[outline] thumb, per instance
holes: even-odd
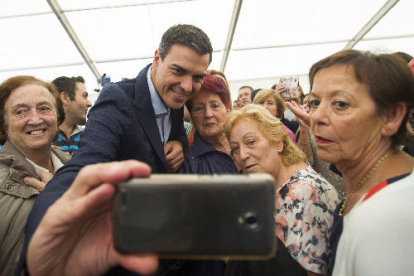
[[[33,187],[40,191],[41,191],[45,188],[46,184],[47,183],[38,180],[38,179],[31,177],[26,177],[23,179],[25,184],[29,186]]]
[[[40,171],[37,173],[41,181],[47,184],[53,177],[53,174],[49,172],[44,171]]]

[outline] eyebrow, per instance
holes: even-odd
[[[185,73],[188,73],[188,70],[177,64],[174,63],[170,66],[172,67],[176,67],[176,68],[181,70]]]
[[[177,67],[175,68],[182,70],[184,74],[188,74],[189,72],[188,70],[177,64],[174,63],[173,62],[171,66],[173,67]],[[204,78],[207,74],[208,73],[204,73],[202,74],[197,74],[192,77]]]
[[[20,103],[18,104],[17,104],[13,106],[12,105],[12,109],[23,107],[29,107],[29,105],[24,103]],[[47,101],[43,101],[38,103],[37,102],[36,106],[43,105],[44,105],[44,104],[53,106],[53,104]]]
[[[330,96],[331,97],[332,97],[342,94],[346,94],[351,96],[352,97],[354,96],[350,93],[344,90],[335,90],[335,92],[334,90]],[[318,97],[319,97],[316,93],[312,92],[311,93],[310,91],[309,96]]]
[[[256,133],[254,132],[249,132],[245,134],[241,137],[245,138],[252,135],[254,136]]]
[[[245,134],[242,136],[242,139],[245,139],[249,137],[249,136],[253,136],[256,134],[253,132],[249,132]],[[238,145],[238,143],[234,141],[230,141],[230,143],[237,143]]]

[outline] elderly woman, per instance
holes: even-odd
[[[55,171],[65,164],[70,157],[65,153],[52,148],[52,142],[58,135],[58,126],[64,119],[63,107],[58,93],[53,85],[30,76],[19,76],[8,79],[0,85],[0,139],[4,146],[0,154],[0,238],[1,242],[0,251],[0,275],[13,275],[21,252],[24,240],[24,230],[26,221],[33,204],[39,192]]]
[[[231,154],[237,164],[244,173],[254,173],[263,172],[271,174],[275,178],[276,192],[276,203],[277,213],[275,219],[277,232],[277,236],[281,242],[276,256],[270,263],[262,262],[236,262],[237,269],[231,268],[231,261],[229,267],[235,275],[288,275],[304,275],[327,274],[328,268],[327,260],[330,253],[328,248],[329,230],[332,224],[332,214],[338,202],[337,194],[334,188],[308,165],[303,161],[306,155],[297,148],[284,129],[280,121],[262,107],[255,105],[249,105],[238,111],[233,111],[226,122],[225,131],[230,144]]]
[[[219,173],[237,173],[237,169],[230,155],[230,149],[228,141],[223,130],[226,119],[231,109],[231,102],[229,89],[223,80],[219,77],[207,75],[204,79],[201,89],[194,97],[186,102],[186,106],[189,110],[194,131],[194,139],[190,143],[189,153],[186,157],[180,172],[183,173],[212,174]]]
[[[286,108],[284,101],[280,95],[274,90],[270,89],[263,89],[258,92],[255,97],[253,101],[253,103],[261,105],[267,109],[273,116],[278,118],[282,120],[284,112]],[[295,134],[284,124],[283,125],[283,126],[290,136],[295,143],[296,141]]]
[[[332,232],[331,243],[334,259],[333,275],[414,275],[414,268],[411,257],[414,252],[414,244],[412,236],[414,203],[413,199],[414,189],[414,159],[400,150],[400,145],[414,137],[411,128],[407,128],[407,119],[414,105],[414,77],[404,61],[387,54],[377,55],[367,52],[348,50],[337,53],[322,60],[313,65],[310,71],[311,92],[309,101],[311,128],[316,137],[317,153],[320,159],[333,163],[342,172],[347,195],[345,199],[338,207]]]

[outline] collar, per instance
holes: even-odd
[[[70,136],[71,137],[67,137],[65,133],[66,132],[63,132],[59,127],[59,134],[63,136],[66,139],[68,139],[77,134],[81,132],[82,132],[82,127],[81,127],[77,125],[75,125],[75,126]]]
[[[198,157],[209,152],[214,152],[218,150],[212,145],[208,142],[201,138],[197,131],[194,134],[194,143],[190,150],[190,155],[193,157]]]
[[[75,126],[71,134],[72,137],[74,135],[81,132],[82,131],[82,127],[78,125],[75,125]]]
[[[61,167],[64,165],[58,157],[52,152],[51,151],[51,156],[54,169],[53,175],[60,167]],[[32,164],[34,167],[36,172],[42,171],[49,172],[50,172],[49,170],[36,164],[32,161],[30,159],[26,158],[28,162]]]
[[[151,75],[152,65],[151,66],[147,72],[147,80],[151,98],[151,100],[155,115],[161,115],[167,113],[169,116],[170,112],[170,108],[165,106],[158,94],[155,88],[151,79]]]

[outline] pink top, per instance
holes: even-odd
[[[296,143],[296,139],[294,134],[288,127],[283,124],[283,126],[288,133],[291,137],[294,143]]]

